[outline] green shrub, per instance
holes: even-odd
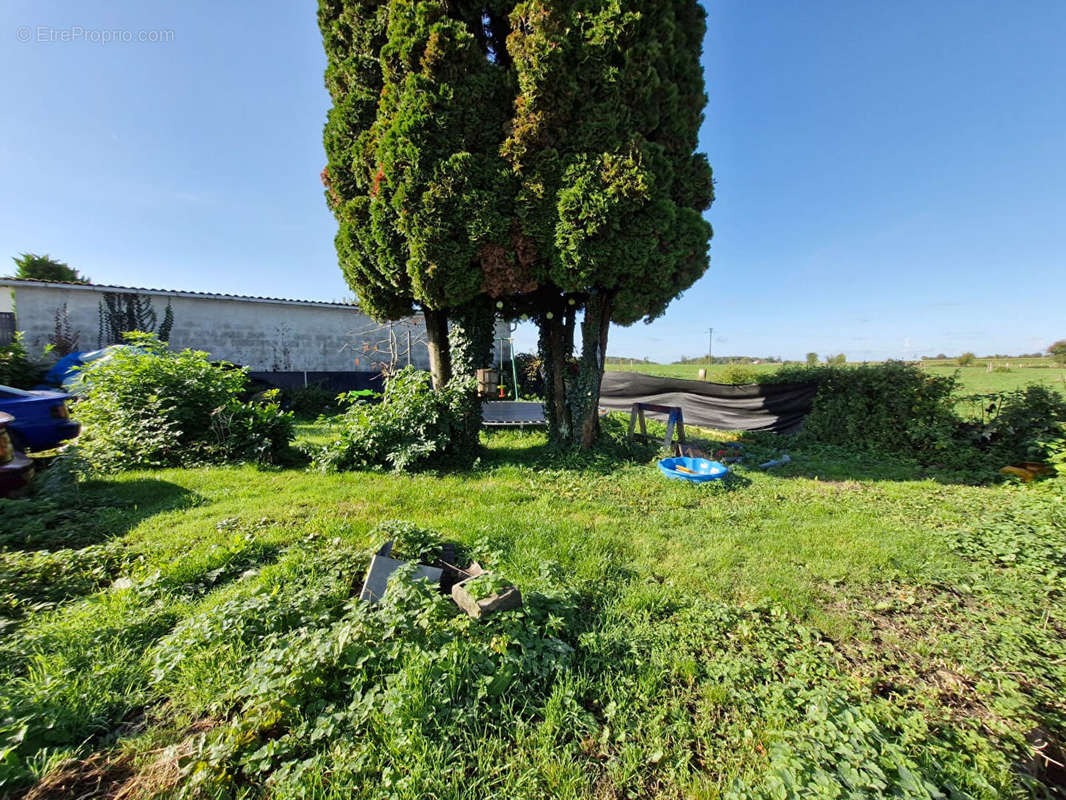
[[[353,403],[342,419],[340,439],[311,453],[317,468],[330,471],[390,466],[393,470],[409,470],[435,467],[450,464],[469,464],[477,457],[477,447],[468,434],[480,411],[472,379],[455,379],[442,389],[433,391],[429,373],[408,366],[388,380],[382,400],[379,404]]]
[[[816,382],[819,388],[812,409],[805,422],[802,436],[819,441],[859,449],[891,452],[904,457],[926,459],[949,452],[958,445],[956,433],[959,421],[954,412],[954,392],[958,383],[954,377],[932,376],[911,364],[890,361],[882,364],[847,367],[820,366],[816,367],[787,366],[769,375],[759,375],[760,382]]]
[[[758,378],[758,372],[751,366],[741,363],[732,363],[727,365],[718,375],[719,383],[728,384],[740,385],[756,383]]]
[[[8,345],[0,347],[0,385],[5,385],[17,388],[27,389],[38,383],[42,374],[42,370],[30,361],[23,343],[23,332],[16,332],[13,342]]]
[[[207,353],[189,350],[172,352],[152,334],[136,334],[128,336],[134,347],[118,349],[110,359],[90,367],[85,376],[86,394],[76,408],[85,430],[79,441],[80,453],[91,466],[102,471],[243,461],[276,463],[288,447],[293,434],[292,415],[282,411],[275,402],[247,403],[239,399],[248,382],[244,371],[210,363]]]
[[[968,366],[974,366],[976,363],[976,355],[970,351],[959,356],[957,360],[958,365],[963,367]]]
[[[376,525],[369,533],[375,547],[390,540],[394,543],[392,557],[403,560],[431,563],[440,558],[442,550],[441,535],[435,531],[423,528],[404,520],[386,520]]]
[[[984,414],[978,425],[971,428],[973,439],[979,448],[986,450],[993,459],[1003,464],[1031,460],[1040,461],[1048,458],[1063,440],[1066,421],[1066,400],[1054,390],[1040,384],[1032,384],[1024,388],[995,395],[974,396],[970,399],[984,406]]]
[[[307,417],[316,417],[322,414],[334,412],[340,408],[337,393],[330,391],[320,384],[310,384],[310,385],[293,389],[286,389],[282,391],[282,398],[285,405],[298,416]]]

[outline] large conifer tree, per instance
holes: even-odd
[[[350,284],[372,315],[396,317],[419,305],[438,328],[431,336],[446,349],[446,315],[488,296],[513,314],[531,313],[540,327],[553,439],[590,445],[597,434],[597,406],[609,325],[654,319],[705,271],[711,229],[701,215],[714,198],[710,166],[696,148],[705,97],[699,60],[706,16],[696,0],[497,0],[483,3],[406,0],[321,0],[320,21],[328,56],[327,83],[335,102],[326,126],[327,194],[339,221],[338,256]],[[581,313],[582,350],[575,369],[570,368],[577,314]]]

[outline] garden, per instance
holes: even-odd
[[[665,479],[655,467],[657,451],[626,439],[624,419],[606,417],[595,449],[559,449],[541,432],[483,432],[476,444],[460,435],[469,393],[431,390],[427,374],[401,370],[382,398],[342,397],[343,411],[296,418],[269,396],[243,401],[243,374],[142,337],[137,346],[95,370],[75,413],[87,424],[82,439],[42,471],[32,495],[0,502],[0,792],[27,797],[846,797],[981,798],[1061,795],[1066,681],[1066,483],[1054,475],[1026,483],[997,473],[1003,459],[1026,457],[1061,463],[1062,398],[1036,389],[1005,397],[993,421],[958,420],[952,382],[904,365],[817,368],[821,389],[805,430],[795,437],[696,431],[706,442],[738,441],[745,456],[725,480],[701,486]],[[387,540],[407,559],[476,561],[521,590],[523,605],[480,620],[469,617],[446,595],[400,571],[379,604],[357,600],[371,555]],[[788,451],[791,462],[769,470],[757,465]]]
[[[730,368],[729,381],[814,383],[812,409],[795,435],[689,430],[698,446],[731,462],[724,478],[699,484],[663,476],[656,445],[629,438],[624,415],[599,413],[611,326],[655,321],[708,271],[715,178],[699,137],[706,97],[701,59],[707,12],[694,0],[622,3],[461,3],[319,0],[318,23],[326,58],[323,196],[337,223],[336,260],[363,313],[380,323],[415,318],[424,326],[428,372],[388,365],[383,395],[256,392],[244,370],[193,350],[174,351],[130,315],[127,342],[79,372],[78,442],[50,455],[25,495],[0,501],[0,795],[42,798],[596,798],[1046,798],[1066,795],[1066,445],[1066,402],[1057,385],[1027,383],[963,390],[958,373],[897,362],[848,366],[844,354],[766,369]],[[534,381],[519,393],[542,398],[547,429],[484,431],[475,376],[491,363],[497,319],[537,327]],[[0,357],[0,383],[32,384],[37,379],[18,338]],[[458,571],[469,603],[418,576]],[[367,572],[386,558],[399,563],[382,592]]]

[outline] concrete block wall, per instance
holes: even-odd
[[[150,300],[159,325],[169,302],[175,318],[170,338],[171,347],[208,351],[213,359],[249,367],[254,373],[341,372],[379,372],[382,361],[389,360],[390,330],[359,311],[358,306],[335,303],[232,296],[121,287],[38,282],[0,279],[0,312],[14,311],[17,330],[25,332],[26,346],[32,358],[42,353],[55,331],[56,311],[65,307],[72,331],[78,333],[80,351],[99,348],[100,305],[106,293],[134,293]],[[392,324],[401,367],[407,363],[408,337],[412,342],[410,363],[428,370],[428,352],[424,343],[425,327],[421,314]],[[498,320],[496,337],[509,336],[507,324]],[[499,363],[499,341],[494,348],[494,363]]]
[[[168,302],[173,309],[174,322],[169,343],[175,348],[191,348],[209,352],[214,360],[223,360],[250,367],[255,372],[317,371],[321,372],[374,371],[388,349],[389,331],[351,305],[128,289],[110,287],[0,281],[0,312],[8,306],[15,312],[17,329],[25,332],[26,344],[31,356],[41,353],[54,332],[56,311],[64,306],[73,331],[79,333],[79,350],[94,350],[99,346],[99,307],[105,293],[131,291],[149,299],[160,323]],[[428,351],[418,341],[424,338],[424,321],[417,315],[392,327],[405,352],[407,331],[411,329],[413,341],[412,364],[428,369]]]

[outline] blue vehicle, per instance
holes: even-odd
[[[54,449],[64,442],[76,437],[80,431],[80,423],[70,419],[67,403],[70,396],[62,392],[37,390],[27,391],[0,385],[0,412],[11,415],[15,419],[7,424],[7,429],[15,449],[38,451]]]

